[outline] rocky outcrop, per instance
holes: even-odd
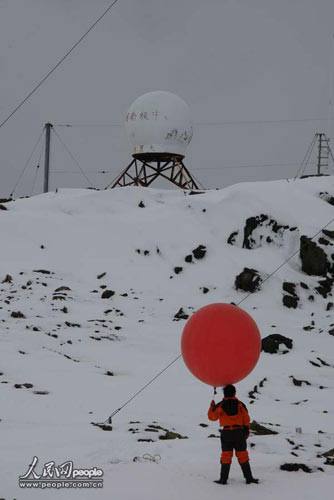
[[[261,216],[251,217],[247,219],[245,224],[244,231],[243,248],[245,248],[250,249],[254,247],[255,241],[252,237],[253,231],[265,221],[268,220],[268,216],[263,214],[259,215]]]
[[[263,243],[281,245],[286,230],[294,231],[298,229],[295,227],[290,227],[287,225],[283,225],[279,223],[274,219],[265,214],[260,214],[246,219],[243,231],[243,239],[241,235],[241,231],[235,231],[231,233],[227,240],[228,244],[241,246],[242,248],[251,249],[260,247]]]
[[[334,239],[334,231],[328,230],[327,229],[323,229],[322,232],[324,235],[331,239]]]
[[[283,290],[291,295],[296,296],[296,284],[291,282],[284,282],[283,285]]]
[[[280,345],[282,344],[288,349],[292,349],[293,345],[293,340],[289,338],[279,334],[272,334],[262,339],[261,346],[261,350],[267,353],[274,354],[274,353],[278,353],[280,349]],[[285,351],[284,353],[288,352],[288,350]]]
[[[174,315],[174,321],[177,321],[181,319],[188,319],[189,317],[189,315],[185,313],[185,312],[182,307],[181,307],[178,312]]]
[[[330,269],[330,263],[324,250],[320,247],[310,238],[306,236],[301,236],[300,241],[300,256],[302,263],[302,269],[307,275],[325,276]]]
[[[284,295],[283,298],[283,305],[288,308],[291,308],[296,309],[298,306],[299,299],[300,298],[289,295]]]
[[[275,435],[279,433],[277,432],[272,430],[260,424],[254,420],[254,421],[251,422],[250,426],[250,430],[253,434],[258,435]]]
[[[11,275],[7,274],[3,281],[1,282],[4,283],[12,283],[13,279]]]
[[[102,299],[108,299],[112,297],[116,293],[112,290],[104,290],[104,291],[101,296]]]
[[[206,253],[206,246],[202,245],[200,245],[192,251],[192,255],[193,254],[195,259],[202,259],[205,257]]]
[[[334,197],[332,196],[327,192],[320,192],[319,195],[320,198],[330,204],[334,206]]]
[[[248,268],[244,268],[244,270],[236,277],[235,282],[235,288],[238,290],[242,290],[246,292],[250,292],[253,293],[261,289],[261,285],[262,279],[260,274],[257,270]]]
[[[327,298],[327,296],[331,294],[331,292],[334,282],[334,278],[332,277],[327,277],[323,280],[319,281],[319,287],[318,285],[315,289],[323,298]]]
[[[285,293],[283,296],[283,305],[288,308],[294,308],[294,309],[298,307],[299,299],[299,298],[296,292],[296,284],[291,282],[284,282],[283,285],[283,290]]]
[[[11,313],[11,317],[17,319],[23,319],[27,317],[20,311],[14,311]]]
[[[305,464],[301,463],[285,463],[280,466],[280,469],[285,471],[294,472],[301,470],[307,473],[311,473],[312,471],[312,469]]]

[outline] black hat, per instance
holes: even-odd
[[[226,385],[223,390],[224,394],[224,397],[234,397],[236,393],[236,389],[235,386],[231,385]]]

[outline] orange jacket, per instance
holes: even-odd
[[[250,426],[250,420],[249,415],[245,405],[235,397],[231,397],[229,398],[225,398],[219,403],[215,405],[211,404],[208,412],[208,416],[209,420],[214,421],[219,420],[221,427],[228,426]]]

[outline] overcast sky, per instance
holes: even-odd
[[[19,112],[0,131],[0,197],[9,195],[45,123],[82,125],[71,127],[56,127],[57,131],[95,187],[103,187],[125,167],[131,159],[123,127],[123,121],[128,107],[137,96],[152,90],[168,90],[181,96],[190,106],[195,124],[195,132],[185,163],[207,188],[221,187],[238,182],[293,177],[315,133],[327,130],[334,10],[334,0],[120,0],[110,13]],[[101,13],[112,0],[0,0],[0,122]],[[78,167],[55,136],[52,151],[51,190],[60,187],[86,187],[87,181],[79,172]],[[31,194],[36,168],[42,149],[41,142],[15,192],[15,196]],[[34,194],[42,191],[42,171],[38,171]],[[278,124],[262,122],[284,120]],[[91,127],[86,125],[113,125]],[[107,170],[108,174],[95,173]]]

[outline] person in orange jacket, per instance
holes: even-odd
[[[227,385],[224,389],[224,398],[217,404],[212,400],[208,412],[208,420],[215,421],[219,419],[221,439],[222,452],[220,460],[221,466],[220,480],[214,481],[219,484],[226,484],[228,479],[234,449],[247,484],[258,483],[258,479],[253,478],[249,462],[249,456],[247,450],[247,439],[249,435],[250,419],[246,406],[236,398],[236,388],[232,385]]]

